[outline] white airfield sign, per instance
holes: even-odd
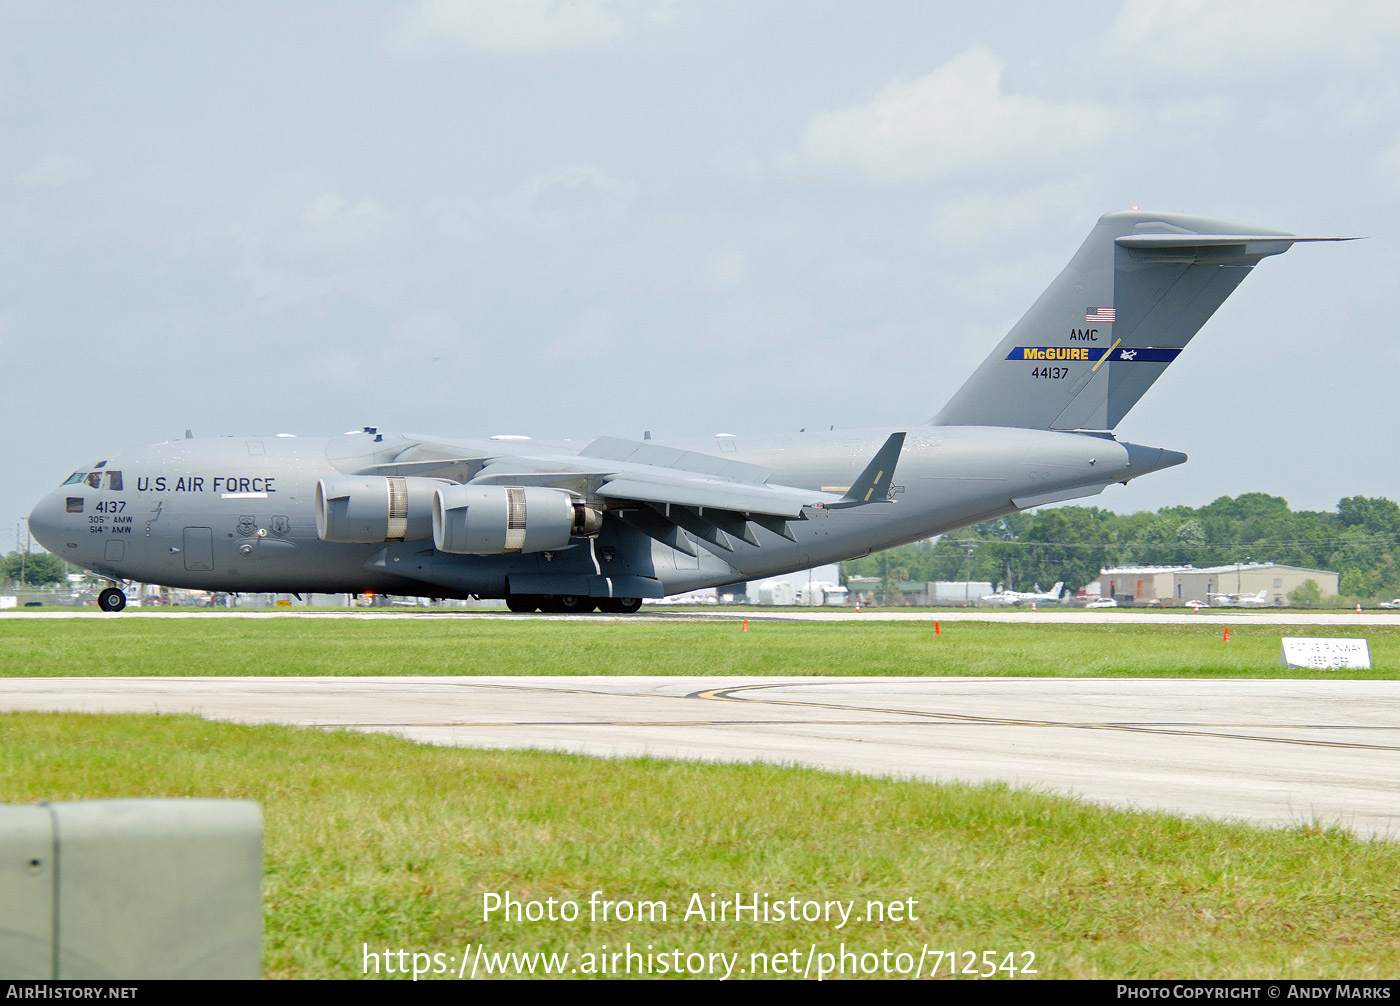
[[[1282,637],[1281,662],[1287,666],[1318,669],[1341,668],[1370,669],[1368,641],[1364,639],[1326,638],[1298,638]]]

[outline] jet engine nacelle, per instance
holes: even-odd
[[[566,548],[574,535],[595,536],[601,525],[601,512],[586,505],[571,493],[555,488],[537,487],[451,485],[438,489],[434,494],[432,512],[433,539],[437,550],[451,553],[484,555],[546,551]]]
[[[434,490],[449,483],[437,479],[393,476],[338,476],[319,480],[316,489],[316,509],[318,537],[325,541],[368,544],[397,541],[416,541],[431,538],[433,533],[432,512]]]

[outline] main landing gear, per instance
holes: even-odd
[[[126,607],[127,599],[123,591],[115,587],[110,587],[101,591],[98,597],[98,607],[105,612],[120,612]]]
[[[608,613],[634,613],[641,607],[641,598],[603,598],[597,599],[580,595],[537,595],[517,594],[506,597],[506,605],[510,611],[524,613],[538,611],[549,613],[586,613],[596,609]]]

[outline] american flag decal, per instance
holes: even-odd
[[[1086,324],[1110,324],[1114,323],[1116,313],[1114,307],[1091,307],[1086,309]]]

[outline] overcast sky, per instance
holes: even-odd
[[[72,470],[114,450],[183,435],[334,434],[365,425],[446,436],[683,436],[922,423],[934,414],[1069,259],[1101,213],[1133,206],[1199,213],[1302,234],[1369,234],[1363,243],[1301,246],[1262,263],[1119,428],[1119,437],[1188,452],[1192,461],[1093,500],[1124,513],[1265,490],[1300,508],[1331,509],[1346,494],[1400,496],[1400,351],[1393,333],[1400,265],[1400,3],[1128,1],[1079,4],[678,0],[422,0],[413,4],[0,2],[0,360],[5,378],[0,520],[12,525]]]

